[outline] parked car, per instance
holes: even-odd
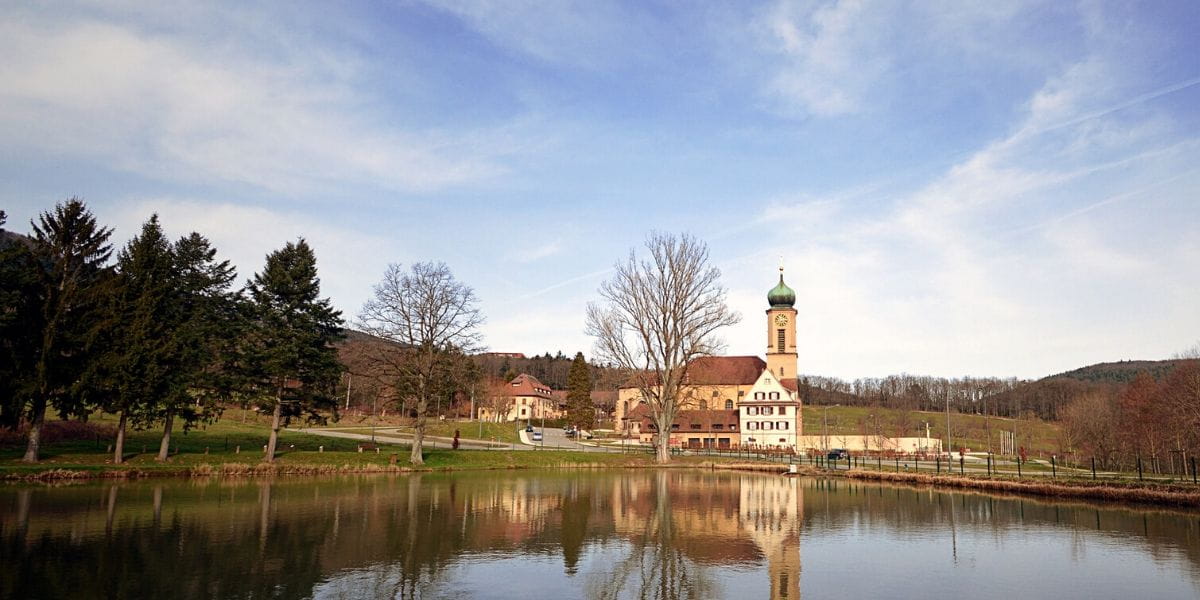
[[[543,439],[543,435],[541,431],[535,431],[532,435],[532,440],[536,442],[538,441],[542,441]]]
[[[525,431],[527,433],[531,433],[535,430],[534,429],[531,424],[527,424]]]
[[[831,460],[849,459],[849,454],[848,450],[844,449],[833,449],[828,453],[827,458]]]
[[[569,426],[564,429],[564,433],[566,437],[571,438],[575,437],[577,435],[577,431],[573,426]]]

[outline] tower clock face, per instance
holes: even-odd
[[[788,322],[787,316],[782,314],[775,315],[774,321],[777,326],[785,326]]]

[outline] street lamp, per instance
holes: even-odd
[[[828,425],[827,420],[827,413],[828,409],[832,407],[837,407],[841,405],[839,404],[829,406],[825,406],[823,410],[823,425],[824,447],[824,451],[827,455],[829,451]]]

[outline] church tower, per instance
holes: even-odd
[[[768,368],[779,379],[793,379],[797,377],[798,358],[796,342],[796,329],[795,318],[798,312],[793,308],[796,293],[783,282],[783,269],[781,265],[778,285],[769,291],[767,296],[769,307],[766,311],[767,323],[767,345],[766,360]]]

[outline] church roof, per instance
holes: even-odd
[[[753,385],[767,364],[758,356],[707,356],[694,359],[688,367],[685,385]],[[638,386],[638,374],[634,373],[622,387],[627,388]],[[651,385],[657,384],[657,379],[651,374],[647,374],[651,379]]]
[[[762,359],[756,356],[710,356],[695,359],[688,367],[687,384],[694,385],[753,385],[767,364]]]

